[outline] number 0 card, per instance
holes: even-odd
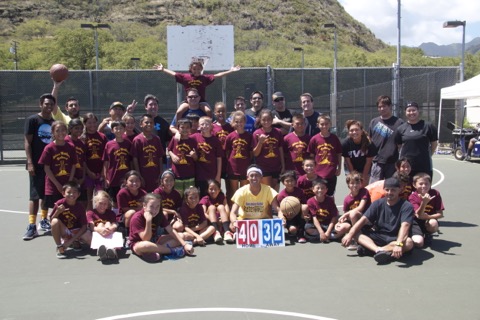
[[[284,230],[281,219],[264,219],[262,220],[237,220],[237,248],[255,248],[278,247],[285,246],[285,239]]]

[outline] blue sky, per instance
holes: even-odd
[[[476,37],[480,37],[480,0],[401,0],[401,32],[402,36],[401,44],[408,46],[418,46],[424,42],[433,42],[440,45],[445,45],[462,42],[462,27],[443,29],[443,22],[453,20],[466,21],[466,43]],[[338,0],[347,13],[370,29],[378,38],[391,45],[397,45],[397,14],[398,0]]]

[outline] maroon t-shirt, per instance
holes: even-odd
[[[205,214],[201,205],[197,204],[193,209],[189,207],[186,203],[183,203],[183,204],[179,211],[183,225],[187,227],[193,228],[201,223],[206,220]]]
[[[231,175],[240,176],[246,176],[246,172],[248,167],[252,162],[251,154],[252,150],[252,134],[245,132],[241,134],[235,131],[233,131],[227,136],[225,144],[225,150],[227,157],[227,174],[231,176]]]
[[[206,181],[210,179],[215,179],[216,177],[218,167],[217,164],[217,158],[222,158],[223,153],[223,149],[221,143],[217,137],[213,136],[209,137],[205,137],[200,133],[195,133],[190,137],[196,140],[197,146],[197,154],[198,158],[195,164],[195,179],[198,181]]]
[[[165,190],[161,186],[156,189],[152,192],[160,195],[162,199],[162,208],[167,209],[169,209],[177,211],[182,205],[182,197],[178,191],[174,189],[172,189],[170,193],[165,192]]]
[[[289,196],[292,196],[298,198],[301,204],[305,204],[307,203],[307,199],[302,189],[298,188],[299,187],[294,187],[293,191],[289,193],[285,188],[278,193],[277,198],[278,203],[282,203],[280,202],[285,198]]]
[[[77,161],[75,165],[75,178],[78,179],[82,179],[83,177],[83,172],[85,164],[86,156],[87,149],[84,143],[79,139],[74,140],[69,136],[65,137],[65,141],[71,144],[75,149],[77,157]]]
[[[361,199],[366,201],[366,205],[363,210],[363,214],[367,210],[371,203],[371,200],[370,195],[367,189],[365,188],[361,188],[356,196],[354,197],[350,194],[347,195],[344,200],[343,207],[343,212],[347,212],[358,207],[360,203]]]
[[[177,139],[173,139],[169,142],[168,150],[180,158],[180,162],[176,164],[172,162],[172,169],[177,179],[189,179],[195,177],[195,162],[191,156],[187,156],[192,150],[196,150],[197,145],[196,140],[190,137],[179,141]]]
[[[234,131],[230,123],[226,123],[222,125],[218,123],[213,123],[213,127],[212,134],[218,138],[221,144],[224,151],[225,151],[225,147],[226,139],[229,134]],[[222,174],[226,173],[227,164],[226,153],[222,151]]]
[[[216,136],[219,140],[224,148],[226,140],[226,139],[229,134],[234,131],[230,123],[226,123],[222,125],[218,123],[213,123],[212,135]]]
[[[120,187],[124,179],[126,173],[131,170],[131,163],[132,159],[130,151],[131,149],[131,144],[129,140],[124,140],[120,143],[115,140],[111,140],[106,144],[102,160],[108,162],[107,173],[107,178],[110,183],[109,187]]]
[[[49,215],[50,217],[54,215],[59,206],[62,205],[65,207],[65,210],[60,214],[56,217],[70,230],[74,229],[78,229],[87,224],[86,211],[82,204],[76,201],[75,205],[71,206],[67,203],[65,197],[56,202],[52,211]]]
[[[105,147],[107,140],[106,136],[100,132],[96,132],[92,134],[86,133],[85,135],[86,137],[84,142],[87,148],[86,157],[86,163],[89,170],[97,174],[101,173],[103,166],[103,162],[102,158]]]
[[[204,205],[208,208],[209,206],[213,205],[216,207],[219,205],[223,205],[225,202],[225,196],[223,192],[219,192],[219,193],[216,198],[211,198],[210,195],[203,196],[199,203],[200,205]]]
[[[304,193],[307,199],[307,200],[314,196],[313,187],[313,180],[310,180],[308,179],[306,174],[301,176],[297,179],[297,187],[298,187],[303,190]],[[316,178],[318,179],[319,177],[317,176]]]
[[[441,195],[438,191],[434,189],[430,189],[428,193],[431,197],[436,197],[434,198],[428,202],[425,208],[424,213],[431,215],[437,213],[437,212],[445,209],[444,206]],[[408,200],[413,205],[415,212],[421,206],[422,200],[417,192],[415,191],[410,195]]]
[[[331,133],[328,137],[324,137],[319,134],[314,135],[310,141],[307,150],[309,153],[314,155],[316,164],[315,169],[316,174],[325,179],[334,177],[335,176],[338,164],[338,155],[342,153],[342,148],[341,143],[337,136]]]
[[[124,139],[128,140],[133,143],[134,138],[139,134],[135,132],[131,135],[124,134],[122,137]]]
[[[188,89],[193,88],[197,89],[201,99],[200,102],[206,101],[206,87],[212,83],[215,79],[214,74],[209,74],[201,75],[196,77],[189,73],[178,73],[178,71],[175,75],[175,80],[183,85],[185,90],[185,94],[187,94]]]
[[[154,134],[149,140],[142,134],[138,134],[133,141],[131,151],[132,157],[137,159],[140,173],[144,180],[145,184],[144,188],[147,192],[151,192],[158,186],[158,182],[157,182],[163,168],[160,165],[160,161],[164,156],[165,154],[162,143],[159,137]]]
[[[332,197],[326,196],[323,202],[318,202],[315,196],[307,200],[307,204],[309,211],[312,216],[316,216],[320,224],[329,224],[333,218],[338,217],[338,210],[336,206]]]
[[[256,130],[253,134],[252,144],[254,149],[258,143],[259,137],[262,133],[268,136],[268,137],[263,144],[261,150],[260,154],[256,158],[256,164],[261,168],[264,173],[279,173],[281,169],[280,149],[283,148],[283,136],[281,132],[277,128],[273,128],[270,132],[266,133],[263,128],[261,128]]]
[[[288,163],[286,160],[286,169],[291,170],[295,170],[298,175],[306,174],[302,167],[304,159],[308,158],[308,154],[307,149],[309,142],[311,138],[309,134],[305,134],[301,137],[297,136],[295,132],[291,132],[284,137],[285,147],[285,158],[288,159]]]
[[[134,244],[138,242],[143,241],[140,236],[140,232],[144,232],[146,224],[146,220],[144,216],[144,209],[138,211],[131,217],[129,229],[129,241],[131,242],[131,246],[133,249]],[[162,213],[160,213],[152,219],[152,237],[156,236],[158,228],[162,227],[163,228],[167,227],[169,224]]]
[[[48,165],[56,179],[62,186],[70,180],[71,173],[77,161],[77,157],[74,146],[66,142],[63,146],[56,145],[53,141],[45,147],[38,163],[46,166]],[[61,195],[53,182],[46,175],[45,182],[45,195]]]
[[[138,193],[137,195],[133,195],[127,188],[121,188],[117,194],[116,201],[117,199],[117,206],[122,214],[126,213],[121,209],[123,208],[127,208],[131,209],[138,210],[137,208],[142,206],[142,199],[147,193],[146,191],[142,189],[138,189]]]
[[[101,223],[105,224],[105,223],[109,222],[112,223],[116,223],[116,217],[115,213],[111,209],[107,209],[104,213],[100,213],[95,209],[91,210],[89,210],[86,215],[87,217],[87,223],[93,223],[94,227]]]

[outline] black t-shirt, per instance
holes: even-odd
[[[287,109],[284,111],[279,112],[275,110],[272,111],[273,116],[283,121],[290,123],[292,123],[292,116],[291,112]],[[282,127],[281,125],[277,124],[278,125],[273,125],[273,127],[281,129]]]
[[[369,135],[373,143],[377,149],[377,154],[372,161],[384,164],[387,163],[395,163],[398,159],[398,149],[393,136],[394,131],[405,121],[394,116],[393,116],[388,119],[382,119],[379,117],[372,119],[369,126]]]
[[[342,157],[349,158],[352,163],[353,168],[360,173],[363,173],[367,158],[371,158],[375,156],[377,152],[375,147],[372,142],[368,145],[366,153],[361,151],[361,144],[355,144],[351,138],[347,138],[342,141]]]
[[[373,202],[367,210],[364,215],[374,226],[375,232],[393,237],[397,236],[402,223],[405,222],[412,224],[414,215],[414,209],[412,204],[406,200],[400,199],[395,205],[391,206],[387,205],[386,198],[382,198]]]
[[[400,157],[408,157],[411,163],[412,172],[425,172],[429,173],[432,169],[431,150],[431,143],[438,140],[436,128],[431,123],[421,120],[415,124],[404,123],[398,127],[394,134],[395,143],[403,146],[402,147],[400,153]]]
[[[163,149],[165,150],[170,138],[169,132],[170,124],[163,118],[157,115],[154,119],[154,128],[161,140]]]
[[[53,119],[46,119],[42,118],[38,113],[27,118],[25,123],[24,132],[25,136],[32,135],[31,149],[32,161],[34,165],[38,166],[38,161],[44,149],[52,140],[51,125],[54,121]]]
[[[307,115],[305,118],[306,120],[306,124],[305,133],[311,136],[312,137],[316,134],[320,132],[320,130],[318,127],[318,118],[320,115],[317,111],[313,111],[315,112],[311,115],[307,117]]]

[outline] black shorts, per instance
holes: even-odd
[[[263,172],[263,177],[272,177],[273,179],[277,179],[278,181],[280,174],[280,172]]]
[[[324,179],[327,181],[327,195],[330,196],[334,196],[334,195],[336,188],[337,180],[337,176],[335,176],[333,177]]]
[[[44,204],[45,208],[53,208],[55,204],[58,200],[62,199],[63,197],[62,195],[57,193],[58,194],[52,195],[46,195],[44,200]]]
[[[397,241],[397,236],[392,236],[379,233],[374,231],[368,230],[361,233],[373,240],[374,243],[378,246],[382,247],[391,243],[392,242]]]
[[[414,220],[414,221],[411,228],[411,234],[414,235],[419,235],[423,237],[427,234],[431,234],[427,231],[425,224],[425,220],[423,220],[423,223],[416,220]]]
[[[227,174],[226,177],[227,180],[231,180],[242,181],[247,180],[247,179],[246,175],[241,175]]]
[[[29,175],[29,183],[30,181],[29,191],[30,197],[29,195],[29,200],[33,201],[35,200],[44,199],[45,197],[45,172],[43,168],[43,166],[37,166],[35,169],[35,175],[33,176]]]

